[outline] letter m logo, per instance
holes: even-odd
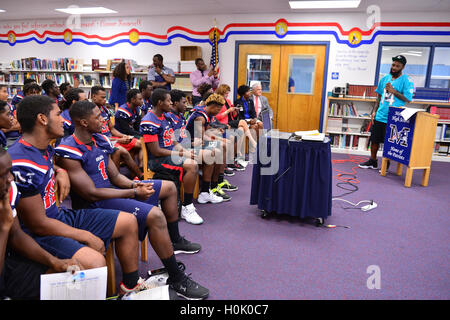
[[[408,135],[410,131],[410,128],[405,127],[400,130],[402,131],[398,131],[397,126],[394,124],[390,124],[390,135],[388,139],[389,142],[399,144],[404,147],[408,147]]]

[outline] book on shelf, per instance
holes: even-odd
[[[355,150],[364,151],[368,150],[367,144],[368,140],[368,138],[366,137],[354,135],[342,134],[329,134],[330,142],[331,140],[331,145],[336,148],[347,149]]]
[[[353,102],[347,103],[343,103],[343,104],[336,102],[334,102],[330,104],[329,116],[349,116],[358,117],[358,113],[355,108],[353,104]]]
[[[439,125],[438,125],[436,129],[436,131],[435,140],[440,141],[442,136],[442,132],[443,126]]]
[[[347,87],[347,93],[346,97],[351,97],[366,98],[370,99],[371,98],[375,98],[377,97],[377,93],[375,91],[377,86],[371,85],[360,85],[348,84]]]
[[[450,126],[446,124],[443,124],[442,126],[441,141],[446,141],[450,142]]]
[[[91,65],[92,69],[92,71],[98,70],[100,67],[100,63],[99,59],[92,59]]]

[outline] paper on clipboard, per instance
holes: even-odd
[[[107,274],[107,267],[91,269],[78,271],[73,274],[69,272],[49,274],[41,275],[41,279],[40,300],[106,300]]]
[[[416,113],[420,111],[424,111],[423,109],[415,108],[411,108],[405,107],[405,109],[400,113],[401,115],[404,119],[406,121]]]

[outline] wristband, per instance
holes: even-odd
[[[132,182],[131,187],[133,190],[134,188],[134,182]]]

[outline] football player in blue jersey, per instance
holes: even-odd
[[[76,259],[82,267],[87,269],[106,266],[104,254],[111,240],[115,241],[116,252],[122,268],[122,282],[125,287],[135,291],[145,290],[148,286],[138,273],[139,242],[136,236],[138,229],[136,220],[130,213],[117,210],[103,209],[85,209],[75,210],[56,205],[57,193],[60,202],[64,200],[70,190],[70,181],[67,172],[53,163],[55,151],[50,144],[51,140],[63,137],[64,131],[63,126],[64,120],[61,116],[61,111],[54,99],[44,96],[28,96],[22,100],[17,111],[17,118],[21,126],[23,134],[19,141],[7,150],[12,159],[12,170],[21,198],[17,206],[17,212],[24,230],[45,250],[61,259]]]
[[[80,101],[71,106],[70,113],[75,125],[75,131],[72,136],[64,138],[56,148],[56,152],[59,157],[58,163],[69,172],[72,188],[72,204],[79,207],[117,209],[134,213],[138,222],[138,237],[142,241],[148,233],[151,245],[169,272],[168,284],[179,294],[187,298],[197,299],[206,298],[208,290],[196,284],[188,277],[178,269],[178,265],[174,254],[178,252],[189,253],[195,253],[201,250],[200,245],[190,242],[179,234],[178,225],[177,191],[173,182],[157,180],[139,181],[132,181],[121,174],[115,166],[110,157],[113,151],[112,146],[108,138],[100,133],[103,125],[103,120],[99,108],[94,104],[88,101]],[[182,287],[188,288],[187,292],[181,291]],[[157,206],[160,199],[162,210]],[[128,288],[122,288],[125,293]]]
[[[5,297],[13,299],[38,299],[40,292],[40,276],[43,274],[57,272],[66,272],[69,266],[78,265],[78,262],[74,259],[59,259],[49,253],[37,244],[36,241],[22,230],[17,216],[16,207],[20,198],[20,193],[14,182],[14,177],[11,172],[12,168],[12,163],[11,158],[4,148],[0,148],[0,298]]]
[[[143,179],[143,175],[136,162],[132,157],[129,151],[123,145],[129,145],[134,137],[120,133],[114,126],[111,120],[111,116],[106,105],[106,91],[104,87],[98,86],[91,87],[91,96],[92,102],[96,104],[100,109],[103,120],[103,125],[101,133],[108,137],[111,141],[114,148],[114,152],[111,157],[117,168],[120,168],[120,163],[123,162],[128,168],[133,176],[139,179]]]

